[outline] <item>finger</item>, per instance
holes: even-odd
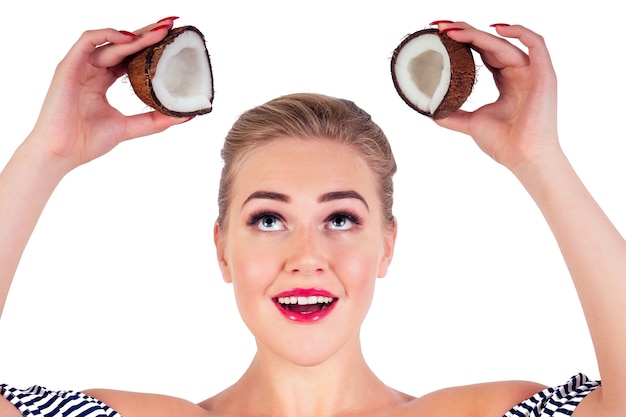
[[[99,47],[91,52],[89,59],[89,63],[97,67],[103,68],[107,68],[115,66],[123,62],[125,58],[141,50],[162,40],[167,34],[173,25],[173,21],[166,21],[159,24],[155,24],[149,29],[142,29],[136,33],[136,37],[128,36],[133,40],[130,42],[126,41],[120,42],[109,40],[107,44]]]
[[[127,125],[124,140],[128,140],[161,132],[172,126],[190,121],[193,118],[179,118],[168,116],[157,111],[152,111],[150,112],[135,115],[127,117]]]
[[[464,22],[455,22],[453,23],[443,23],[439,25],[440,29],[446,32],[447,35],[458,42],[468,43],[481,55],[483,62],[491,68],[500,69],[507,67],[519,67],[528,65],[529,61],[528,55],[522,50],[505,39],[477,29]],[[498,26],[499,30],[503,26]]]
[[[451,130],[470,135],[470,123],[471,113],[463,110],[457,110],[449,116],[445,118],[441,119],[436,119],[434,120],[438,125]]]
[[[553,73],[553,68],[551,58],[544,39],[542,36],[523,26],[519,25],[495,25],[497,33],[505,37],[518,39],[524,46],[528,48],[528,57],[529,55],[531,65],[548,70]]]
[[[127,44],[132,43],[136,40],[136,36],[126,32],[122,32],[112,29],[100,29],[98,30],[89,30],[84,32],[77,41],[70,49],[60,65],[64,65],[73,68],[79,68],[82,64],[87,63],[92,53],[101,45],[107,43]]]
[[[168,18],[162,19],[155,23],[152,23],[143,27],[139,29],[134,30],[133,33],[140,36],[150,31],[159,26],[170,23],[179,18],[174,16]]]

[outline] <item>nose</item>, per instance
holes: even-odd
[[[313,228],[304,228],[292,231],[292,235],[287,243],[287,258],[285,267],[287,271],[292,274],[312,275],[324,271],[327,267],[327,260],[325,247],[323,237],[321,233]]]

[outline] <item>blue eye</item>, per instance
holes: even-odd
[[[251,216],[248,224],[256,226],[259,230],[264,231],[277,231],[284,230],[284,226],[283,222],[277,215],[269,213],[260,213]]]
[[[349,230],[358,225],[362,223],[358,217],[348,213],[335,213],[327,219],[328,224],[328,228],[332,230]]]

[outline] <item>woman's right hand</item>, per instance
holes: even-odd
[[[125,140],[158,132],[188,119],[173,118],[154,111],[131,116],[125,116],[109,104],[106,97],[107,89],[126,72],[126,57],[163,39],[176,18],[170,17],[132,33],[108,29],[89,31],[84,33],[57,67],[38,119],[33,130],[14,154],[0,174],[0,316],[3,309],[7,294],[22,254],[43,209],[52,193],[63,176],[76,167],[104,154]]]
[[[125,116],[109,104],[106,97],[107,89],[126,72],[126,57],[163,39],[173,24],[175,17],[169,17],[131,33],[112,29],[91,30],[84,32],[57,67],[37,122],[26,142],[49,157],[62,159],[68,171],[108,152],[122,141],[159,132],[171,126],[188,120],[167,116],[155,111],[129,116]]]

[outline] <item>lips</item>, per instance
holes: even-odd
[[[333,309],[336,304],[337,298],[327,291],[319,289],[291,289],[275,296],[273,300],[280,312],[290,320],[300,322],[311,322],[318,321],[327,316]]]

